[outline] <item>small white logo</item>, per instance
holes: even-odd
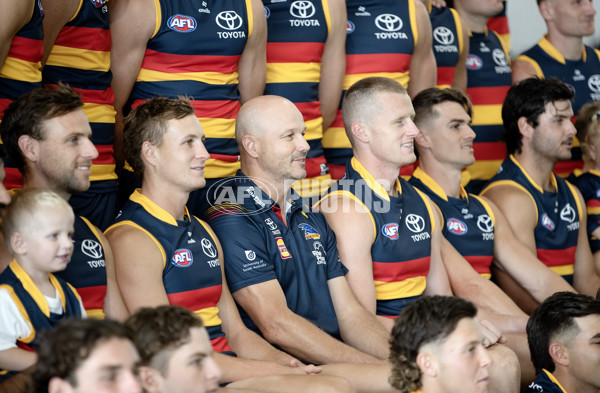
[[[405,221],[407,228],[411,231],[415,233],[418,233],[423,231],[425,227],[425,220],[421,216],[414,214],[408,214],[406,217]]]
[[[245,254],[248,261],[252,261],[255,260],[256,256],[255,252],[252,250],[245,250]]]
[[[204,237],[201,241],[202,248],[204,253],[209,257],[214,259],[217,255],[217,253],[216,249],[213,244],[209,239],[205,238]]]
[[[217,15],[215,19],[218,26],[226,30],[237,30],[242,26],[243,22],[242,18],[234,11],[222,11]]]
[[[483,214],[478,216],[477,223],[478,228],[483,232],[488,233],[492,232],[494,230],[493,221],[487,214]]]
[[[595,93],[600,93],[600,75],[596,74],[591,76],[588,80],[588,87]]]
[[[494,49],[492,53],[492,56],[495,63],[499,66],[507,66],[508,64],[504,51],[500,49]]]
[[[290,14],[295,17],[304,19],[312,17],[316,11],[314,5],[309,1],[299,0],[301,1],[296,1],[291,4],[290,9]]]
[[[81,245],[81,251],[86,255],[91,258],[98,259],[103,258],[103,254],[102,247],[100,243],[94,240],[90,239],[85,239]]]
[[[454,41],[454,36],[451,30],[443,26],[440,26],[435,29],[434,28],[433,35],[434,39],[439,43],[443,45],[451,45]]]
[[[398,31],[402,29],[403,25],[401,18],[393,14],[381,14],[376,17],[375,21],[375,25],[381,30],[388,32],[394,32]]]
[[[560,219],[569,223],[573,223],[575,221],[576,217],[576,213],[572,206],[568,203],[563,207],[563,208],[560,213]]]

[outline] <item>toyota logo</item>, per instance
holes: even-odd
[[[493,59],[496,64],[500,66],[507,66],[508,64],[505,54],[502,49],[494,49],[492,53]]]
[[[600,75],[596,74],[594,75],[592,75],[588,80],[588,86],[590,89],[591,90],[596,93],[600,93]]]
[[[433,32],[433,36],[437,42],[438,42],[443,45],[451,45],[454,41],[454,36],[451,30],[443,26],[438,26],[440,27],[435,28]]]
[[[393,32],[401,30],[403,25],[401,18],[393,14],[381,14],[376,17],[375,21],[375,25],[381,30],[388,32]]]
[[[477,221],[477,225],[479,229],[483,232],[488,233],[492,232],[494,228],[493,220],[486,214],[482,215],[479,215]]]
[[[405,221],[407,228],[411,231],[415,233],[418,233],[423,231],[425,227],[425,223],[424,219],[420,216],[415,214],[408,214]]]
[[[204,253],[209,257],[211,258],[215,258],[217,256],[217,252],[211,241],[204,237],[201,241],[201,245]]]
[[[308,1],[300,0],[301,1],[296,1],[292,3],[290,7],[290,11],[291,15],[297,18],[304,18],[304,19],[312,17],[315,13],[315,8],[312,2]]]
[[[99,259],[103,257],[102,247],[100,243],[94,240],[88,239],[84,239],[81,245],[81,251],[86,255],[91,258],[95,259]]]
[[[215,19],[218,26],[226,30],[234,30],[238,29],[242,26],[243,22],[242,18],[234,11],[222,11],[217,15]]]

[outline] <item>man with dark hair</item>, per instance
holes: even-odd
[[[142,308],[127,319],[125,325],[130,329],[134,343],[140,355],[140,365],[138,370],[141,384],[147,393],[180,393],[189,392],[202,393],[215,391],[219,386],[218,382],[222,372],[212,356],[212,348],[205,328],[201,318],[185,308],[176,306],[165,305],[154,308]]]
[[[567,292],[558,292],[545,300],[531,316],[527,326],[527,332],[532,360],[538,374],[537,379],[528,386],[524,393],[597,393],[600,388],[600,373],[598,372],[600,355],[600,300],[591,297],[586,295]]]
[[[509,156],[502,164],[499,171],[482,193],[496,204],[505,216],[513,232],[519,235],[519,240],[545,264],[568,281],[577,291],[591,295],[596,293],[600,284],[600,266],[595,266],[587,237],[585,203],[578,189],[551,171],[558,161],[570,158],[575,129],[571,121],[573,114],[571,103],[573,91],[563,83],[555,79],[530,78],[513,85],[507,95],[502,111],[502,115],[505,129],[504,138]],[[520,285],[507,275],[499,271],[496,277],[500,286],[525,310],[533,310],[537,303]]]
[[[72,194],[87,190],[90,185],[91,162],[99,154],[91,141],[91,131],[87,118],[82,110],[83,104],[80,98],[72,88],[60,84],[57,88],[38,88],[14,100],[4,114],[4,118],[0,126],[0,134],[10,156],[23,176],[23,188],[49,188],[68,200]],[[84,217],[76,216],[73,238],[75,248],[71,260],[66,269],[56,274],[76,288],[81,297],[89,317],[103,317],[105,312],[110,313],[112,318],[125,318],[126,312],[118,292],[106,290],[106,282],[114,279],[112,252],[102,232]],[[0,270],[11,260],[5,255],[0,258]]]
[[[489,377],[489,370],[492,360],[482,344],[484,338],[476,318],[476,308],[472,303],[456,297],[432,296],[419,299],[405,308],[396,321],[390,339],[391,348],[390,361],[392,365],[391,384],[401,392],[444,393],[462,392],[467,393],[488,393]]]
[[[416,147],[419,154],[419,167],[409,182],[429,196],[440,209],[445,225],[442,232],[446,238],[469,262],[478,273],[487,278],[498,269],[518,281],[538,301],[542,301],[551,294],[557,291],[574,291],[571,286],[539,261],[515,236],[500,209],[488,199],[467,193],[460,183],[461,173],[466,167],[475,161],[472,147],[475,134],[471,127],[471,107],[469,99],[461,92],[451,89],[429,89],[422,92],[412,100],[415,111],[415,123],[421,132],[416,138]]]
[[[103,392],[140,393],[142,390],[136,377],[137,373],[136,368],[139,357],[125,327],[116,321],[88,319],[70,319],[62,322],[51,330],[47,335],[44,342],[38,351],[38,358],[32,377],[34,393],[99,393]]]
[[[3,207],[10,203],[11,197],[7,191],[3,183],[6,176],[4,166],[7,156],[6,150],[3,144],[0,144],[0,207]],[[1,213],[1,208],[0,211]]]

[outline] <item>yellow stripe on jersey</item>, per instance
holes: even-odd
[[[305,121],[306,129],[305,139],[308,140],[322,139],[323,135],[322,122],[322,117],[318,117],[318,118]]]
[[[222,321],[220,319],[218,315],[218,307],[209,307],[204,309],[195,311],[195,314],[201,317],[204,322],[205,326],[216,326],[221,325]]]
[[[219,138],[230,139],[233,137],[235,126],[235,119],[209,118],[199,118],[200,123],[205,132],[206,138]]]
[[[562,276],[569,275],[573,275],[574,273],[574,265],[572,264],[567,264],[569,265],[556,266],[552,266],[549,268],[557,274]]]
[[[497,105],[473,105],[473,112],[472,125],[476,126],[479,125],[493,125],[502,124],[501,110],[502,106],[501,104]]]
[[[320,79],[320,70],[321,66],[320,63],[267,63],[267,72],[266,83],[284,83],[305,82],[318,83]]]
[[[33,63],[20,59],[9,57],[7,57],[2,68],[0,68],[0,77],[27,82],[41,82],[42,78],[40,68],[41,70],[41,62]]]
[[[175,81],[180,81],[185,80],[196,81],[209,84],[221,85],[228,84],[238,84],[238,73],[234,72],[230,74],[226,74],[215,72],[200,72],[178,73],[169,73],[145,69],[141,69],[136,80],[138,82],[152,82]]]
[[[541,68],[537,62],[529,57],[525,55],[520,55],[514,60],[517,61],[523,61],[529,63],[533,67],[534,67],[536,74],[539,78],[544,78],[544,74]]]
[[[0,289],[6,290],[17,307],[21,315],[24,319],[30,330],[30,334],[26,337],[19,339],[25,343],[30,343],[34,339],[35,335],[35,330],[31,322],[27,312],[21,301],[14,291],[14,290],[11,286],[4,284],[0,284]]]
[[[227,162],[213,159],[209,159],[206,161],[205,174],[205,178],[220,178],[232,176],[240,169],[240,161],[232,162]]]
[[[413,277],[397,282],[390,282],[374,281],[376,293],[376,300],[389,300],[422,295],[426,287],[426,277],[422,276],[420,277]]]
[[[352,148],[351,144],[349,140],[343,127],[331,127],[323,134],[322,144],[328,148]]]
[[[365,78],[370,77],[386,77],[395,80],[400,83],[403,87],[407,88],[408,85],[409,75],[408,71],[403,73],[399,72],[380,72],[372,73],[350,74],[346,74],[343,85],[343,89],[347,90],[356,82]]]
[[[95,164],[90,168],[91,170],[90,180],[93,181],[109,180],[113,180],[118,178],[115,172],[115,164],[105,165],[101,165]]]
[[[107,72],[110,67],[110,52],[96,51],[70,47],[55,45],[47,61],[46,65],[74,68],[94,71]]]
[[[82,109],[87,117],[89,122],[94,123],[114,123],[116,113],[112,105],[92,103],[84,103]]]

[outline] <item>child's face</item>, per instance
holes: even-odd
[[[72,211],[64,207],[45,207],[37,210],[35,216],[35,222],[29,224],[22,234],[24,240],[25,252],[23,258],[29,265],[37,270],[50,273],[60,271],[65,269],[69,261],[73,251],[72,235],[74,230],[74,216]]]

